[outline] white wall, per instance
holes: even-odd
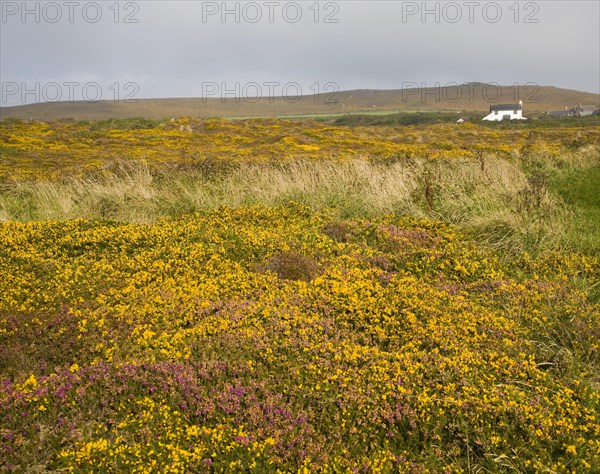
[[[505,115],[510,115],[510,120],[519,120],[523,119],[522,114],[522,110],[517,110],[516,115],[513,110],[508,111],[499,111],[496,113],[492,112],[481,120],[494,121],[501,121]]]

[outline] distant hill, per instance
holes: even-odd
[[[531,114],[538,115],[549,110],[559,110],[579,104],[600,105],[600,94],[543,86],[517,89],[513,86],[496,86],[479,83],[469,83],[461,86],[443,88],[384,90],[353,90],[315,96],[303,96],[293,101],[281,97],[273,98],[266,97],[252,101],[243,98],[211,99],[189,98],[141,99],[134,102],[101,101],[93,103],[83,101],[69,102],[43,103],[10,107],[0,107],[0,119],[14,118],[44,120],[49,121],[68,118],[79,120],[91,120],[138,117],[160,119],[182,116],[201,117],[305,116],[340,115],[355,113],[388,113],[404,111],[450,111],[462,113],[486,112],[493,103],[514,103],[520,99],[524,101],[524,115]]]

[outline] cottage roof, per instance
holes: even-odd
[[[580,110],[593,112],[596,110],[598,110],[598,107],[593,105],[579,105],[577,108]]]
[[[522,105],[520,104],[496,104],[490,106],[490,112],[501,111],[518,110],[522,110]]]
[[[566,117],[572,115],[572,110],[559,110],[557,111],[550,111],[549,114],[552,117]]]

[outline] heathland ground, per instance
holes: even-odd
[[[328,121],[259,119],[249,120],[196,119],[27,122],[12,119],[0,123],[0,466],[11,472],[131,472],[598,472],[600,459],[600,129],[597,118],[515,124],[412,123],[402,117],[349,117]]]

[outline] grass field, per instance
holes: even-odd
[[[600,446],[600,127],[593,120],[520,126],[370,123],[347,126],[303,120],[182,120],[169,121],[127,120],[46,123],[11,121],[0,122],[0,352],[0,466],[10,472],[599,472]]]

